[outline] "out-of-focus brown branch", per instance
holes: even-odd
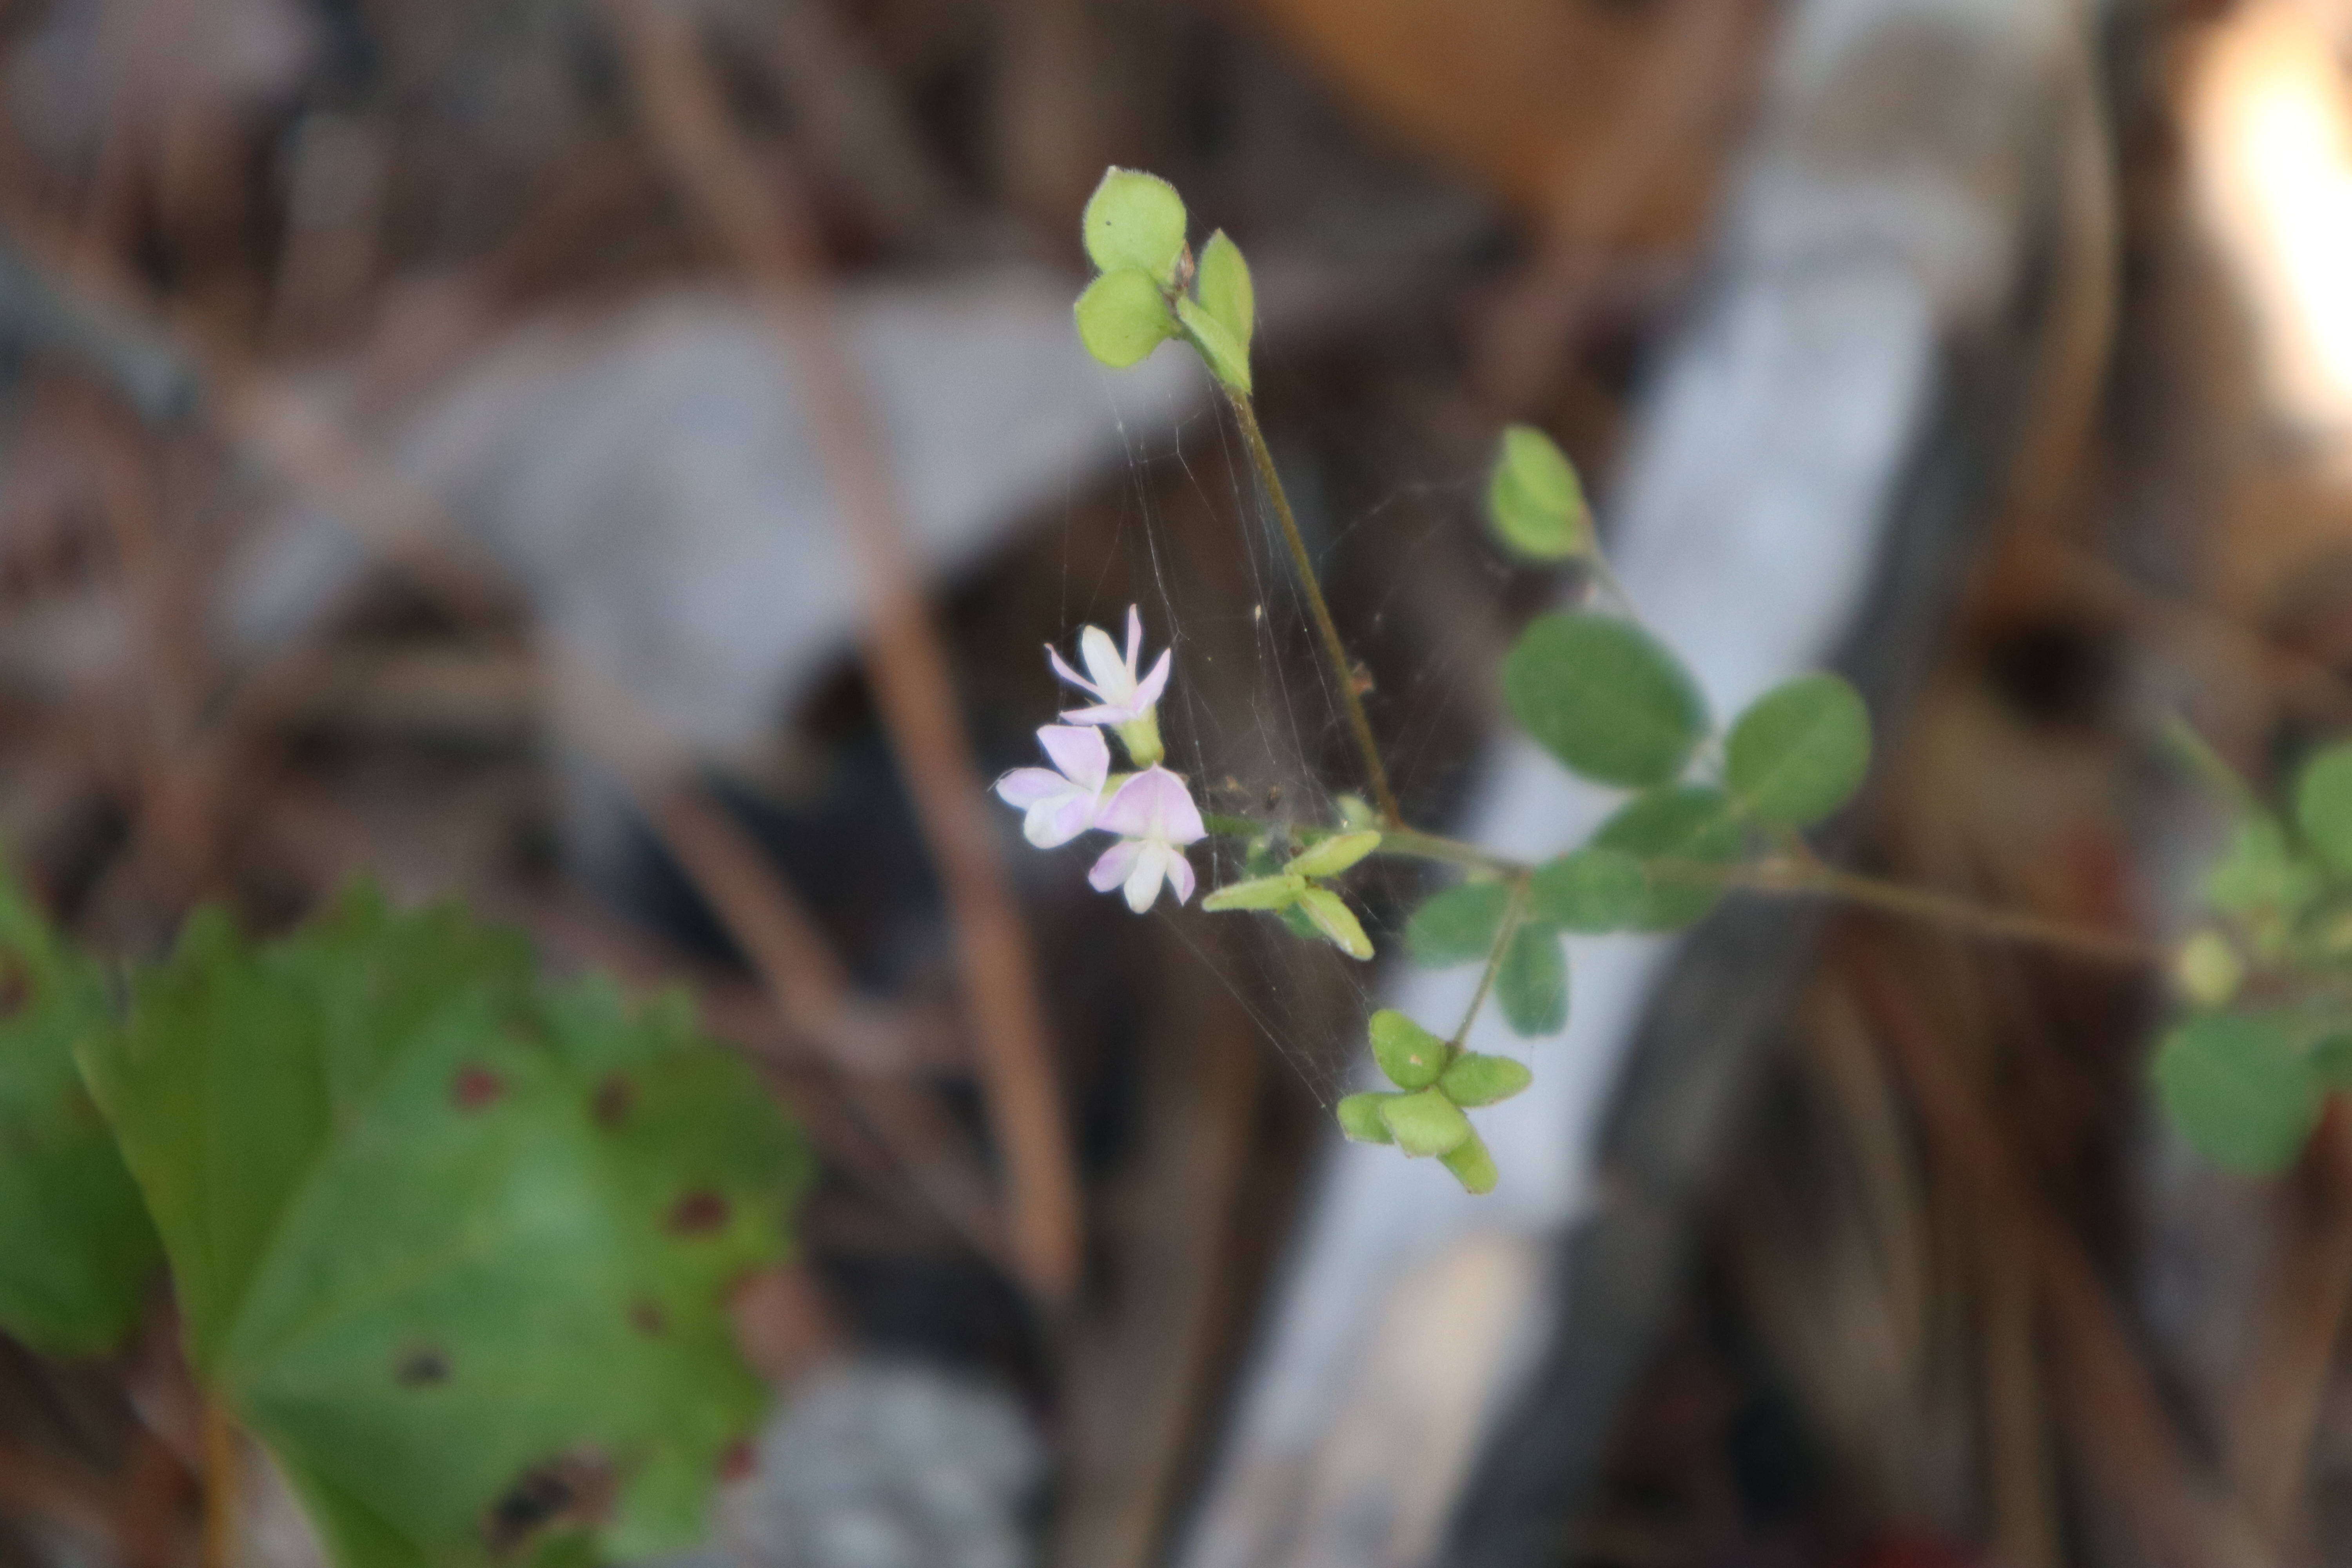
[[[2014,1217],[2019,1264],[2031,1269],[2053,1342],[2053,1367],[2063,1417],[2075,1436],[2075,1449],[2097,1484],[2109,1494],[2148,1561],[2172,1568],[2265,1568],[2273,1561],[2238,1498],[2190,1457],[2168,1415],[2150,1375],[2084,1249],[2024,1175],[2006,1139],[1897,976],[1885,951],[1856,939],[1861,1000],[1921,1109],[1929,1139],[1944,1161],[1990,1205]]]
[[[987,1105],[1006,1167],[1012,1247],[1024,1282],[1040,1301],[1057,1307],[1072,1296],[1080,1268],[1080,1203],[1028,938],[986,817],[984,789],[961,721],[944,651],[921,595],[904,535],[884,437],[841,334],[803,199],[788,174],[761,167],[731,122],[688,13],[644,0],[610,0],[637,109],[683,194],[728,246],[758,289],[772,325],[797,367],[803,410],[865,584],[865,664],[946,892],[962,983],[972,1009]]]

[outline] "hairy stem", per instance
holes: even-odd
[[[1993,909],[1958,897],[1840,870],[1816,861],[1775,858],[1714,870],[1728,886],[1768,893],[1827,895],[1863,906],[1907,915],[1967,934],[2028,942],[2082,957],[2125,965],[2160,964],[2164,955],[2148,944],[2068,921],[2020,911]]]
[[[1528,875],[1523,872],[1512,877],[1511,891],[1491,950],[1473,997],[1448,1044],[1448,1059],[1463,1051],[1468,1035],[1493,988],[1507,950],[1522,921],[1528,888]]]
[[[1262,487],[1267,494],[1292,557],[1364,768],[1367,784],[1385,826],[1402,826],[1402,816],[1355,681],[1354,669],[1320,587],[1318,577],[1247,395],[1228,390],[1227,395]]]

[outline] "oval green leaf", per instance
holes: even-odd
[[[1299,895],[1294,907],[1305,915],[1320,935],[1348,956],[1363,962],[1371,959],[1374,950],[1356,916],[1338,895],[1318,887],[1309,887]]]
[[[1192,298],[1181,297],[1175,302],[1175,313],[1186,335],[1218,381],[1234,392],[1246,395],[1253,390],[1247,346],[1234,338],[1219,320]]]
[[[1375,1058],[1384,1074],[1402,1089],[1420,1090],[1437,1081],[1446,1066],[1447,1044],[1402,1013],[1384,1008],[1372,1015],[1369,1026],[1370,1041]]]
[[[1515,425],[1505,429],[1488,483],[1486,503],[1489,522],[1499,540],[1516,553],[1538,561],[1559,561],[1588,552],[1592,541],[1589,509],[1573,467],[1549,437],[1529,426]]]
[[[1867,773],[1873,744],[1867,708],[1851,684],[1834,675],[1817,672],[1785,682],[1753,703],[1736,722],[1727,745],[1726,777],[1731,794],[1748,816],[1769,826],[1807,826],[1832,815],[1855,793]]]
[[[1148,173],[1109,167],[1086,205],[1082,220],[1082,237],[1087,255],[1100,271],[1107,274],[1129,268],[1139,269],[1162,287],[1172,284],[1184,245],[1187,215],[1181,196],[1168,182]]]
[[[1498,1103],[1521,1092],[1532,1083],[1532,1071],[1523,1063],[1510,1058],[1465,1052],[1449,1065],[1438,1081],[1446,1096],[1466,1110]]]
[[[1463,1110],[1434,1087],[1413,1093],[1397,1095],[1384,1100],[1378,1109],[1399,1146],[1411,1157],[1423,1157],[1446,1154],[1474,1134]]]
[[[1382,1092],[1364,1092],[1343,1097],[1335,1107],[1335,1114],[1344,1136],[1354,1142],[1385,1144],[1392,1143],[1395,1140],[1381,1114],[1382,1104],[1396,1097]]]
[[[1593,846],[1625,852],[1643,865],[1648,893],[1631,929],[1648,931],[1677,930],[1700,919],[1721,899],[1720,886],[1693,872],[1697,868],[1732,863],[1742,853],[1743,835],[1728,797],[1720,790],[1709,785],[1675,785],[1645,793],[1629,802],[1593,836]]]
[[[1179,328],[1159,285],[1140,270],[1129,268],[1098,276],[1081,294],[1074,308],[1077,330],[1087,349],[1099,363],[1115,369],[1129,367],[1148,356],[1160,343],[1176,335]]]
[[[1408,950],[1416,962],[1430,967],[1444,967],[1486,958],[1491,951],[1509,900],[1509,888],[1502,882],[1469,882],[1443,891],[1425,900],[1410,919],[1404,934]]]
[[[1244,355],[1247,355],[1254,336],[1255,314],[1254,287],[1249,268],[1237,246],[1220,229],[1209,240],[1200,254],[1196,279],[1196,293],[1201,304],[1225,330]]]
[[[1474,1130],[1460,1142],[1441,1156],[1441,1162],[1458,1180],[1465,1191],[1475,1196],[1490,1193],[1498,1183],[1498,1171],[1489,1151]]]
[[[1503,677],[1506,698],[1516,718],[1530,735],[1572,770],[1591,780],[1625,788],[1669,783],[1682,773],[1706,726],[1706,707],[1695,685],[1671,652],[1642,628],[1625,620],[1582,611],[1541,616],[1525,629],[1506,661]]]
[[[1241,910],[1275,910],[1288,908],[1307,889],[1303,877],[1285,873],[1250,879],[1217,889],[1204,897],[1201,907],[1205,913]]]
[[[1548,862],[1532,872],[1529,887],[1529,918],[1575,933],[1594,934],[1636,929],[1649,908],[1650,886],[1640,860],[1622,850],[1589,845]]]
[[[1559,932],[1546,925],[1522,925],[1512,936],[1496,976],[1494,994],[1507,1023],[1521,1037],[1552,1036],[1566,1026],[1569,1010],[1569,974]]]
[[[2296,1158],[2317,1121],[2322,1096],[2310,1061],[2287,1031],[2263,1019],[2234,1015],[2213,1015],[2190,1019],[2167,1035],[2151,1065],[2151,1076],[2167,1113],[2194,1147],[2220,1168],[2245,1174],[2270,1174],[2284,1169]]]
[[[1360,831],[1336,835],[1319,841],[1292,858],[1286,868],[1290,872],[1307,878],[1325,878],[1337,875],[1349,868],[1374,851],[1382,840],[1379,831]]]
[[[2339,873],[2352,874],[2352,742],[2330,747],[2305,765],[2296,789],[2296,816],[2304,837],[2319,857]]]

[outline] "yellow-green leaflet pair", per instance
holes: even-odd
[[[1237,246],[1221,231],[1213,235],[1195,260],[1186,245],[1186,213],[1181,198],[1169,183],[1147,173],[1111,168],[1088,201],[1081,226],[1085,247],[1099,272],[1074,306],[1077,329],[1090,353],[1109,368],[1124,368],[1139,362],[1161,342],[1181,336],[1191,342],[1219,382],[1236,395],[1251,393],[1249,353],[1255,324],[1254,289],[1248,268]]]

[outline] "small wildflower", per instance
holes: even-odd
[[[1121,841],[1102,854],[1088,876],[1091,886],[1099,892],[1123,885],[1127,902],[1139,914],[1150,910],[1156,900],[1163,879],[1171,886],[1180,905],[1190,900],[1196,879],[1182,848],[1205,836],[1205,826],[1183,780],[1162,767],[1153,766],[1128,779],[1097,814],[1094,826],[1121,835]]]
[[[1139,606],[1130,605],[1124,657],[1107,632],[1090,625],[1081,629],[1078,650],[1087,675],[1082,676],[1048,646],[1051,667],[1060,679],[1097,698],[1095,706],[1066,711],[1061,717],[1070,724],[1115,726],[1133,763],[1139,768],[1151,768],[1165,758],[1155,708],[1170,679],[1172,650],[1164,649],[1148,674],[1139,675],[1142,633]]]
[[[1051,848],[1066,844],[1094,827],[1103,802],[1110,761],[1108,747],[1098,729],[1048,724],[1037,730],[1038,738],[1055,769],[1031,767],[1011,770],[997,782],[996,792],[1007,804],[1024,810],[1024,836],[1035,847]]]

